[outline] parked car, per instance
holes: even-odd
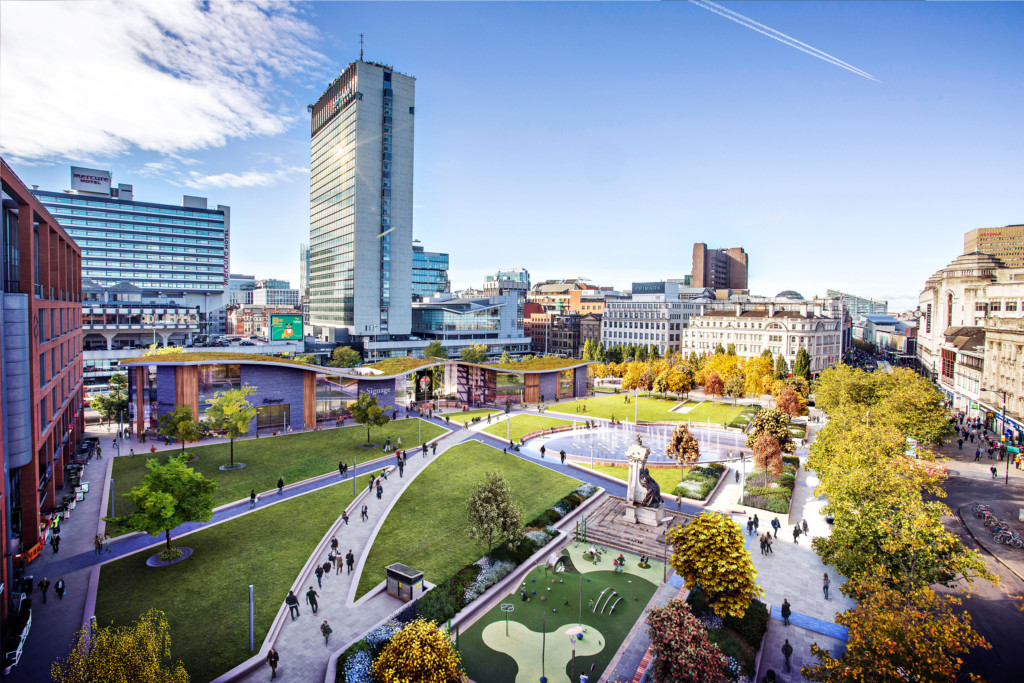
[[[256,346],[256,343],[252,341],[244,340],[239,343],[239,346]]]

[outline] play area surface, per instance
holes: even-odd
[[[625,561],[622,573],[614,570],[613,561],[620,551],[581,543],[572,543],[563,551],[551,551],[556,556],[566,556],[558,563],[565,571],[555,571],[543,565],[532,570],[510,595],[494,606],[459,637],[459,645],[467,675],[479,683],[537,683],[544,674],[550,683],[569,683],[575,644],[575,674],[587,673],[592,681],[597,681],[650,600],[662,578],[662,564],[653,560],[648,568],[641,568],[639,556],[622,553]],[[590,549],[598,550],[596,563],[591,557]],[[580,622],[580,594],[582,584],[582,626]]]

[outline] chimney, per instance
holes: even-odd
[[[774,302],[770,302],[769,304],[768,302],[768,317],[774,317],[775,313],[775,304]]]
[[[742,310],[742,306],[738,301],[735,305],[735,311],[736,317],[741,317]]]
[[[800,311],[802,316],[806,317],[808,313],[808,305],[806,301],[805,301],[800,304]]]

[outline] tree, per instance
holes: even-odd
[[[727,355],[733,356],[737,356],[736,349],[736,348],[734,343],[729,343],[726,350]]]
[[[319,365],[318,360],[316,356],[312,354],[303,354],[296,357],[295,360],[304,363],[311,365]]]
[[[604,346],[600,341],[596,341],[594,347],[594,356],[593,360],[601,362],[606,362],[607,358],[606,354],[606,350]]]
[[[678,461],[680,468],[681,482],[684,475],[684,467],[698,462],[700,457],[700,446],[698,441],[687,426],[680,423],[673,431],[666,449],[666,454]]]
[[[127,416],[129,407],[128,392],[128,378],[126,373],[115,373],[108,382],[109,391],[104,394],[95,395],[91,400],[90,406],[109,424],[112,420],[119,420],[122,415]]]
[[[238,389],[217,392],[213,398],[207,400],[208,408],[206,414],[206,420],[212,430],[217,431],[224,431],[230,442],[230,467],[234,468],[233,455],[233,447],[235,439],[247,433],[252,420],[256,417],[257,410],[248,402],[247,397],[256,391],[255,387],[246,384]]]
[[[642,363],[648,359],[648,349],[647,345],[642,344],[637,347],[635,354],[635,361]]]
[[[727,352],[726,351],[722,344],[718,343],[715,348],[714,350],[714,354],[717,355],[723,355]]]
[[[328,363],[328,366],[333,367],[344,368],[355,367],[361,364],[362,360],[360,354],[355,350],[347,346],[336,347],[333,351],[331,359]]]
[[[660,352],[658,346],[654,344],[650,344],[650,350],[648,356],[650,360],[655,361],[660,358]]]
[[[671,370],[665,370],[656,376],[653,385],[653,390],[657,393],[666,393],[669,391],[671,375]]]
[[[809,353],[806,348],[801,347],[798,351],[794,361],[793,370],[793,376],[800,377],[809,382],[811,378],[811,358]]]
[[[784,388],[781,392],[777,400],[777,406],[779,410],[791,417],[797,417],[806,414],[806,405],[803,399],[792,389],[788,388]]]
[[[439,340],[432,340],[425,346],[423,353],[424,357],[442,359],[447,359],[449,354]]]
[[[961,600],[952,596],[940,594],[925,586],[906,593],[892,590],[885,576],[868,574],[844,584],[844,591],[856,598],[857,607],[836,615],[835,622],[849,629],[846,650],[840,658],[833,658],[830,652],[813,644],[810,650],[819,663],[805,666],[800,671],[806,680],[832,683],[887,683],[891,681],[914,681],[918,683],[942,683],[959,679],[963,656],[975,648],[991,649],[991,645],[972,628],[970,616],[960,608]],[[981,680],[970,674],[968,680]]]
[[[147,350],[142,356],[157,356],[178,354],[184,352],[183,348],[179,346],[160,346],[155,343],[147,346]]]
[[[488,346],[485,344],[474,344],[460,349],[460,357],[463,362],[469,363],[482,364],[486,362],[488,358]]]
[[[796,446],[789,431],[789,417],[780,410],[770,409],[764,409],[757,412],[749,427],[749,436],[746,443],[748,448],[753,448],[759,436],[766,432],[774,436],[783,452],[792,453],[796,452]]]
[[[508,350],[504,350],[502,354],[499,359],[499,364],[510,364],[515,362]]]
[[[751,600],[761,594],[762,590],[756,583],[756,573],[740,527],[723,513],[706,511],[684,526],[678,525],[669,530],[666,541],[672,545],[671,565],[690,587],[699,584],[707,597],[709,606],[719,615],[742,618]]]
[[[115,521],[134,531],[142,531],[153,536],[165,533],[166,551],[171,552],[170,531],[187,522],[207,522],[212,518],[213,502],[212,496],[218,485],[216,481],[206,479],[186,464],[187,455],[182,454],[172,458],[162,465],[155,459],[149,459],[146,464],[149,471],[143,478],[140,484],[124,495],[136,508],[136,512],[109,521]]]
[[[780,448],[777,440],[769,432],[762,432],[758,437],[752,450],[754,466],[764,472],[763,486],[767,486],[769,474],[777,478],[781,475],[783,467]]]
[[[727,662],[717,645],[709,641],[705,627],[692,613],[686,603],[678,598],[673,598],[663,607],[651,607],[646,618],[654,657],[651,663],[651,678],[657,683],[724,683],[728,680],[724,674]]]
[[[738,398],[745,396],[745,382],[742,375],[734,375],[725,383],[724,390],[727,395],[734,398],[734,404]]]
[[[190,678],[180,661],[171,661],[169,624],[163,612],[153,608],[140,616],[138,620],[126,626],[110,626],[79,630],[69,653],[51,664],[51,679],[57,683],[86,683],[122,681],[131,681],[139,683],[188,683]]]
[[[158,417],[158,433],[166,437],[180,441],[183,455],[186,444],[200,440],[202,436],[202,431],[199,424],[194,421],[191,406],[183,405],[177,407],[171,412]]]
[[[370,443],[370,431],[372,427],[382,427],[390,421],[390,417],[387,414],[386,410],[378,405],[377,398],[367,393],[360,393],[356,401],[349,405],[349,409],[356,423],[367,427],[367,443]]]
[[[620,364],[623,360],[623,350],[621,345],[616,345],[608,349],[606,356],[609,363]]]
[[[724,392],[724,385],[720,376],[717,373],[713,372],[708,376],[704,387],[706,393],[713,396],[722,396]]]
[[[776,359],[774,373],[774,379],[781,380],[786,378],[788,374],[788,364],[784,356],[780,352]]]
[[[371,671],[374,680],[398,683],[462,683],[464,675],[459,654],[454,648],[450,635],[433,622],[416,619],[405,626],[390,639],[372,665]]]
[[[509,483],[499,472],[486,472],[485,481],[481,482],[468,500],[468,515],[469,523],[468,534],[471,538],[487,542],[489,558],[493,542],[505,540],[513,549],[517,546],[522,534],[522,511],[513,499]]]
[[[772,359],[761,355],[745,361],[742,368],[745,384],[745,395],[757,396],[768,392],[772,381],[773,367]]]
[[[638,388],[642,391],[651,391],[653,387],[655,378],[653,370],[649,365],[644,365],[638,383]]]

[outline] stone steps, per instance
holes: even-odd
[[[651,526],[629,522],[625,518],[626,504],[624,499],[613,496],[606,496],[604,501],[587,518],[587,543],[596,543],[639,555],[646,555],[653,558],[663,557],[665,550],[663,539],[664,525]],[[659,511],[663,517],[668,517],[673,525],[686,524],[694,517],[681,513],[663,509]]]

